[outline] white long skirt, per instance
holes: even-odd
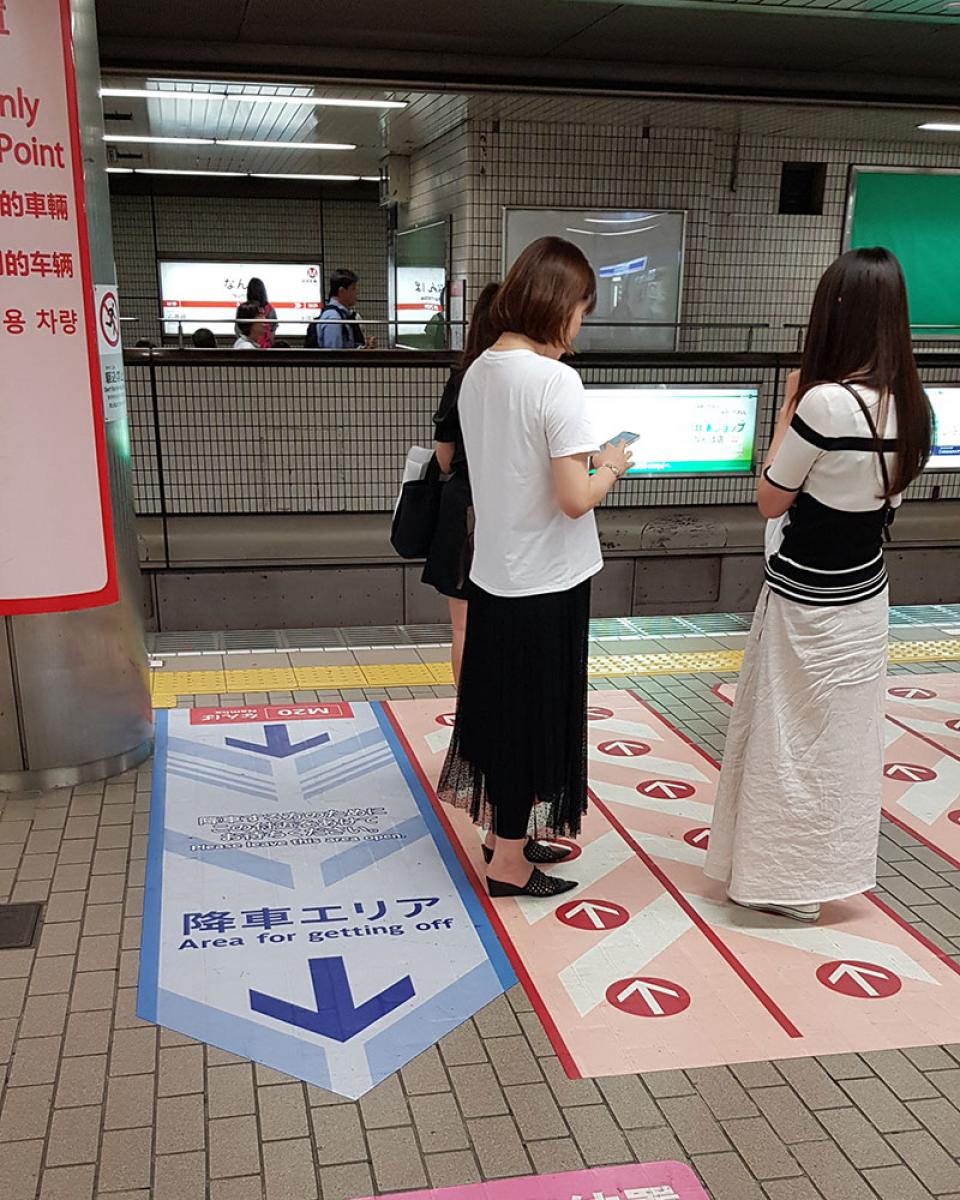
[[[884,742],[883,732],[888,626],[888,593],[845,607],[813,607],[792,602],[764,588],[756,609],[730,721],[705,869],[707,875],[725,883],[731,898],[747,903],[807,904],[847,898],[875,887],[880,818]]]

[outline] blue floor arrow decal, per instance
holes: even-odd
[[[264,729],[265,744],[258,744],[231,738],[226,739],[225,744],[230,747],[242,749],[276,758],[287,758],[306,750],[326,744],[330,741],[330,735],[325,733],[296,743],[291,742],[288,726],[284,725],[266,725]]]
[[[250,989],[250,1004],[253,1011],[342,1043],[350,1040],[415,996],[415,990],[410,977],[406,976],[360,1005],[355,1004],[342,957],[308,959],[317,1010],[311,1010]]]
[[[251,1059],[351,1099],[357,1098],[454,1029],[516,981],[513,971],[389,719],[379,705],[343,703],[328,715],[261,719],[246,709],[222,710],[214,721],[192,709],[160,713],[150,827],[138,1011],[141,1018]]]

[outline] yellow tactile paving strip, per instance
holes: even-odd
[[[410,663],[374,665],[323,666],[178,672],[174,670],[154,672],[152,678],[153,703],[156,708],[173,708],[181,696],[359,689],[377,689],[450,685],[453,681],[449,663]],[[652,675],[736,672],[741,668],[743,653],[737,649],[687,653],[680,652],[591,657],[588,670],[592,679]],[[901,664],[960,660],[960,638],[940,641],[893,642],[890,647],[890,662]]]

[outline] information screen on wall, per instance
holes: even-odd
[[[933,451],[926,465],[927,470],[960,469],[960,386],[936,386],[930,385],[925,387],[933,409],[935,429]]]
[[[236,306],[246,300],[248,280],[255,277],[264,281],[269,301],[277,312],[279,323],[276,333],[281,337],[304,337],[307,322],[319,315],[324,302],[322,273],[319,264],[188,261],[160,261],[161,298],[165,334],[176,335],[180,326],[186,335],[201,327],[209,327],[220,337],[232,337]]]
[[[395,240],[394,317],[393,341],[396,345],[422,349],[447,349],[447,322],[449,318],[448,279],[447,268],[449,233],[449,219],[444,218],[397,232]]]
[[[916,336],[955,336],[960,329],[960,238],[957,233],[960,208],[960,171],[877,169],[854,167],[851,174],[845,244],[850,248],[882,246],[894,253],[901,262],[907,285],[911,322]]]
[[[674,350],[677,332],[672,326],[679,322],[685,215],[682,211],[509,208],[505,210],[504,247],[504,270],[508,269],[526,246],[540,237],[554,235],[575,243],[584,253],[597,274],[598,291],[596,308],[575,343],[580,351],[625,350]]]
[[[623,436],[630,444],[634,464],[628,475],[638,477],[711,474],[739,474],[752,472],[756,419],[759,391],[756,386],[714,386],[655,385],[587,386],[587,400],[598,446]]]

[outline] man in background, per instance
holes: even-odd
[[[374,340],[367,340],[357,319],[356,306],[358,286],[358,276],[350,270],[341,269],[334,272],[330,281],[329,298],[318,319],[311,323],[305,339],[306,348],[337,350],[349,350],[374,346]]]

